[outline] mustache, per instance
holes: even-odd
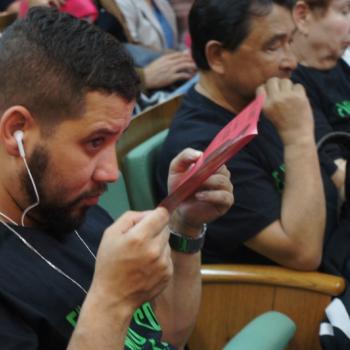
[[[93,197],[100,196],[109,189],[107,183],[104,183],[97,186],[90,190],[85,192],[80,195],[70,203],[69,202],[68,207],[73,207],[83,200],[86,199]]]

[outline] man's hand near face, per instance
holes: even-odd
[[[198,236],[204,223],[214,220],[225,213],[231,206],[233,202],[232,186],[230,180],[230,175],[226,167],[223,167],[206,180],[195,194],[181,205],[170,218],[165,208],[159,208],[146,212],[127,212],[105,231],[97,256],[94,278],[81,312],[79,321],[70,343],[69,350],[84,349],[124,349],[124,341],[132,315],[137,307],[148,301],[152,303],[163,330],[164,340],[179,348],[185,345],[192,330],[199,305],[201,285],[200,270],[200,253],[190,254],[178,253],[170,250],[168,224],[170,219],[172,228],[187,236],[193,237]],[[197,160],[201,153],[193,150],[185,150],[174,159],[170,166],[169,187],[171,192],[188,168]],[[95,338],[93,334],[105,334]]]
[[[299,84],[294,84],[288,79],[271,78],[266,83],[258,88],[257,93],[265,95],[265,100],[264,111],[267,117],[275,126],[285,146],[286,145],[301,141],[311,142],[314,143],[313,134],[314,126],[311,108],[303,87]]]
[[[264,114],[274,125],[280,137],[284,147],[285,178],[283,191],[281,197],[281,205],[280,218],[266,227],[253,238],[245,242],[248,247],[271,259],[282,265],[303,270],[312,270],[317,268],[321,260],[325,222],[325,201],[318,157],[314,138],[313,119],[311,109],[303,88],[286,79],[273,78],[257,89],[257,93],[265,95]]]

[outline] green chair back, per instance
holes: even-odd
[[[108,190],[101,196],[99,204],[111,215],[111,217],[115,219],[125,212],[130,209],[130,205],[128,197],[125,182],[122,174],[119,179],[114,183],[108,185]]]
[[[140,211],[152,209],[157,205],[155,179],[155,172],[156,162],[162,145],[168,133],[168,128],[150,138],[133,149],[124,156],[122,167],[130,203],[131,209]]]

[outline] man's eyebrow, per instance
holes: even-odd
[[[116,135],[121,134],[122,130],[122,128],[102,127],[91,131],[88,136],[89,137],[100,134],[109,135]]]
[[[265,48],[266,48],[275,44],[279,42],[284,40],[289,37],[289,34],[287,33],[279,33],[281,34],[277,34],[270,39],[265,42],[263,46]],[[296,32],[297,30],[297,29],[295,26],[291,33],[290,38],[292,38]]]
[[[276,43],[285,40],[288,35],[287,33],[281,33],[274,36],[268,40],[264,43],[263,47],[268,47],[275,44]],[[294,31],[293,32],[294,34]]]

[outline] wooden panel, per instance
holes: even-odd
[[[201,308],[197,319],[197,323],[189,343],[190,350],[221,350],[225,344],[251,320],[258,315],[264,312],[272,309],[273,302],[274,288],[269,286],[257,286],[246,284],[205,284],[203,288]]]
[[[330,296],[314,292],[289,288],[283,288],[279,287],[276,290],[274,305],[274,309],[284,313],[290,317],[297,324],[297,330],[293,339],[288,348],[288,350],[301,350],[305,349],[310,350],[321,350],[319,339],[319,325],[324,316],[324,310],[331,300]]]
[[[128,128],[123,135],[117,145],[117,151],[119,164],[122,164],[122,160],[125,154],[138,145],[157,133],[169,127],[172,120],[181,101],[181,96],[177,96],[173,98],[149,109],[141,113],[132,120]]]

